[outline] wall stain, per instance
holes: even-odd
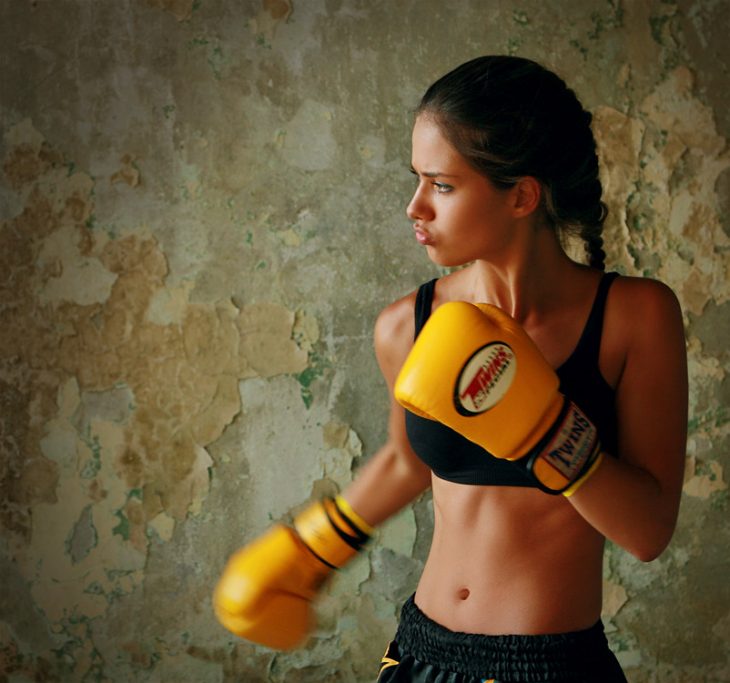
[[[140,581],[151,536],[169,542],[176,523],[198,513],[208,490],[213,461],[206,449],[242,411],[237,382],[245,378],[301,373],[308,368],[308,351],[297,344],[296,337],[311,350],[313,322],[302,317],[295,336],[296,314],[275,303],[259,302],[237,308],[229,300],[213,304],[181,303],[173,294],[162,298],[169,268],[155,238],[135,233],[115,238],[87,227],[93,211],[94,181],[81,170],[72,169],[25,120],[5,137],[11,141],[3,165],[6,180],[26,202],[22,212],[0,224],[2,252],[2,315],[0,380],[2,465],[0,471],[1,523],[37,605],[68,639],[63,647],[75,671],[98,669],[87,627],[67,620],[71,613],[97,619],[119,595],[129,594]],[[140,184],[127,157],[127,169],[111,177],[134,188]],[[148,318],[154,300],[154,315],[168,319],[164,325]],[[173,302],[173,309],[165,311],[165,301]]]

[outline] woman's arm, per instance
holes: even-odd
[[[393,386],[396,377],[413,343],[414,331],[414,294],[389,305],[379,316],[375,326],[375,349],[378,362],[389,391],[390,405],[388,437],[385,443],[358,473],[355,479],[343,492],[343,496],[363,519],[372,526],[376,526],[395,513],[431,486],[431,471],[412,451],[405,430],[405,410],[393,399]]]
[[[336,567],[341,567],[354,556],[369,532],[359,521],[374,527],[409,502],[430,485],[430,472],[410,450],[405,432],[403,410],[392,402],[389,436],[385,445],[369,462],[343,496],[352,509],[347,509],[340,500],[315,502],[295,517],[292,528],[279,524],[235,553],[229,560],[214,593],[215,614],[226,628],[245,639],[276,649],[289,649],[302,643],[312,628],[313,618],[310,604],[322,584]],[[387,307],[378,319],[375,338],[378,359],[392,396],[393,381],[413,342],[413,295]],[[359,526],[360,534],[352,533]]]
[[[643,561],[650,561],[658,557],[668,544],[675,528],[682,488],[686,448],[688,391],[686,352],[681,311],[675,295],[670,289],[655,281],[621,277],[613,286],[614,301],[607,310],[604,325],[604,344],[608,333],[626,349],[624,365],[616,389],[619,458],[605,457],[597,472],[569,499],[579,513],[602,534]]]

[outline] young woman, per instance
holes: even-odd
[[[414,597],[403,606],[400,627],[383,660],[378,682],[469,683],[480,681],[625,681],[619,665],[607,646],[600,620],[603,548],[606,537],[646,562],[659,556],[674,531],[681,490],[686,437],[687,379],[682,317],[675,295],[658,281],[605,274],[601,232],[605,214],[590,116],[561,79],[535,62],[515,57],[476,58],[444,76],[428,89],[418,108],[412,135],[412,167],[417,186],[407,209],[416,239],[436,265],[464,266],[385,308],[375,327],[376,355],[392,396],[388,439],[339,498],[299,517],[285,540],[265,537],[231,561],[216,597],[218,616],[232,630],[260,643],[288,647],[268,634],[279,620],[292,628],[292,593],[307,601],[325,575],[321,562],[340,567],[351,553],[333,549],[343,538],[352,548],[360,546],[369,531],[431,486],[435,515],[432,547]],[[578,475],[580,487],[570,497],[549,494],[524,467],[496,456],[456,430],[403,408],[394,396],[394,387],[418,335],[437,310],[453,301],[495,305],[516,322],[560,381],[560,390],[588,421],[601,444]],[[563,249],[563,236],[577,233],[585,241],[588,266],[572,261]],[[281,569],[261,579],[261,558],[274,554]],[[525,429],[518,414],[492,432]],[[426,350],[427,366],[442,363],[438,345]],[[272,591],[287,598],[279,613],[271,601]],[[530,377],[523,378],[525,398],[530,397]],[[309,616],[302,616],[300,629],[306,630]],[[293,589],[291,573],[300,574]],[[526,365],[517,357],[518,372]]]

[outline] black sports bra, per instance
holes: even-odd
[[[509,462],[495,457],[487,451],[441,423],[427,419],[406,411],[406,431],[413,450],[432,470],[439,478],[462,484],[535,487],[534,483],[523,470]],[[615,392],[601,375],[598,364],[604,311],[609,288],[618,273],[606,273],[600,281],[591,311],[577,345],[572,354],[556,371],[560,381],[560,391],[580,406],[596,426],[604,451],[615,456],[617,450],[617,422],[615,406]],[[415,307],[416,337],[430,315],[436,279],[422,285],[418,290]]]

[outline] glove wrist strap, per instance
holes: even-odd
[[[333,568],[339,568],[352,558],[370,538],[370,534],[365,531],[342,510],[338,501],[327,498],[310,506],[295,518],[294,527],[301,540],[314,555],[325,564]],[[364,527],[370,528],[358,516],[358,520]],[[348,506],[350,514],[355,512]]]
[[[375,530],[353,509],[349,502],[342,497],[342,495],[337,495],[334,500],[335,506],[351,527],[369,539],[373,534]]]

